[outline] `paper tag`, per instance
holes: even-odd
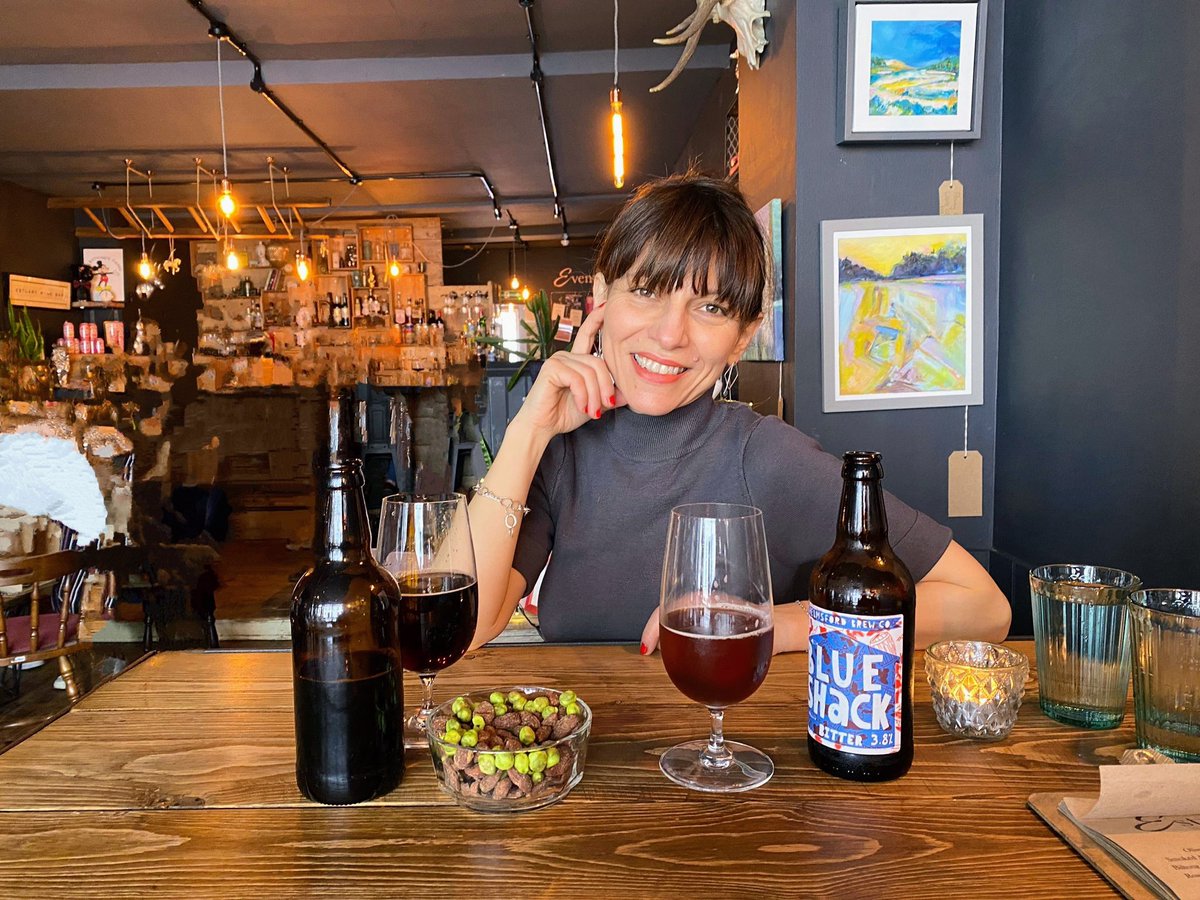
[[[939,215],[962,215],[964,207],[964,196],[962,183],[956,179],[942,182],[939,188]]]
[[[948,517],[978,517],[983,515],[983,460],[980,451],[954,451],[948,458]]]

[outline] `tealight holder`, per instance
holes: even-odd
[[[925,651],[925,667],[931,690],[934,710],[940,726],[950,734],[984,740],[1000,740],[1007,736],[1015,724],[1023,695],[1029,667],[1028,659],[1022,654],[1005,647],[981,641],[954,640],[935,643]]]

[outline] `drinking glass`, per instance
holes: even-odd
[[[723,719],[726,708],[751,696],[766,677],[773,649],[772,591],[762,512],[754,507],[720,503],[683,505],[672,510],[662,573],[660,612],[660,645],[665,668],[674,685],[688,697],[708,708],[712,718],[709,740],[680,743],[662,755],[659,767],[669,779],[690,789],[713,792],[745,791],[766,783],[773,774],[773,763],[766,754],[745,744],[723,739]]]
[[[433,684],[437,673],[460,659],[469,647],[476,628],[478,605],[475,560],[468,521],[467,497],[457,493],[434,495],[399,494],[386,497],[382,503],[378,540],[378,560],[397,579],[402,599],[400,618],[401,661],[403,668],[417,674],[423,686],[422,706],[405,722],[405,747],[426,745],[425,726],[434,709]]]
[[[1046,715],[1064,724],[1100,729],[1117,727],[1124,717],[1130,678],[1127,597],[1141,587],[1138,577],[1118,569],[1087,565],[1046,565],[1032,570],[1030,580],[1040,706]]]
[[[1179,589],[1156,589],[1135,592],[1129,599],[1132,628],[1134,664],[1133,669],[1135,728],[1138,746],[1154,748],[1181,762],[1200,762],[1200,637],[1200,591]]]

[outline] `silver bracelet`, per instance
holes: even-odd
[[[514,535],[514,530],[518,522],[517,514],[518,510],[523,516],[531,511],[529,507],[525,506],[511,498],[501,497],[490,490],[481,478],[474,487],[476,494],[499,503],[505,510],[504,524],[510,537]]]

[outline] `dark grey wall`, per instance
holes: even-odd
[[[1128,568],[1152,584],[1200,587],[1200,466],[1195,465],[1200,439],[1200,306],[1195,277],[1200,259],[1200,11],[1188,0],[1094,0],[1064,3],[1012,2],[1007,11],[1003,180],[1001,379],[998,410],[996,548],[1027,564],[1078,561]]]
[[[0,181],[0,289],[7,305],[8,274],[17,274],[66,281],[70,278],[69,266],[77,257],[72,211],[68,210],[51,210],[47,208],[47,196],[12,183]],[[67,312],[29,308],[31,317],[43,330],[48,351],[61,332],[62,323],[68,316]],[[7,310],[0,310],[0,329],[7,331]]]
[[[794,397],[788,418],[832,452],[871,448],[884,452],[888,487],[907,501],[953,527],[958,541],[970,549],[985,551],[992,547],[998,294],[999,263],[1003,0],[990,1],[987,33],[982,139],[956,147],[956,175],[965,185],[965,212],[985,215],[985,404],[970,408],[971,447],[982,451],[985,466],[984,516],[947,520],[946,457],[962,444],[962,408],[825,414],[821,410],[820,294],[820,221],[827,219],[936,214],[938,185],[949,175],[949,146],[935,143],[837,145],[836,136],[838,17],[845,0],[781,0],[771,5],[771,52],[791,40],[795,49],[782,52],[794,60],[794,114],[789,121],[778,99],[753,89],[755,79],[769,72],[742,72],[741,101],[744,187],[758,195],[758,176],[751,173],[751,132],[774,141],[775,159],[786,156],[794,139],[794,219],[791,228],[795,285],[786,308],[794,343],[789,359],[794,360]],[[786,174],[776,170],[770,179],[778,195],[788,187]]]
[[[681,172],[694,168],[714,177],[721,177],[727,174],[725,160],[725,137],[726,117],[738,100],[738,83],[733,66],[723,71],[701,109],[689,138],[678,158],[673,171]]]

